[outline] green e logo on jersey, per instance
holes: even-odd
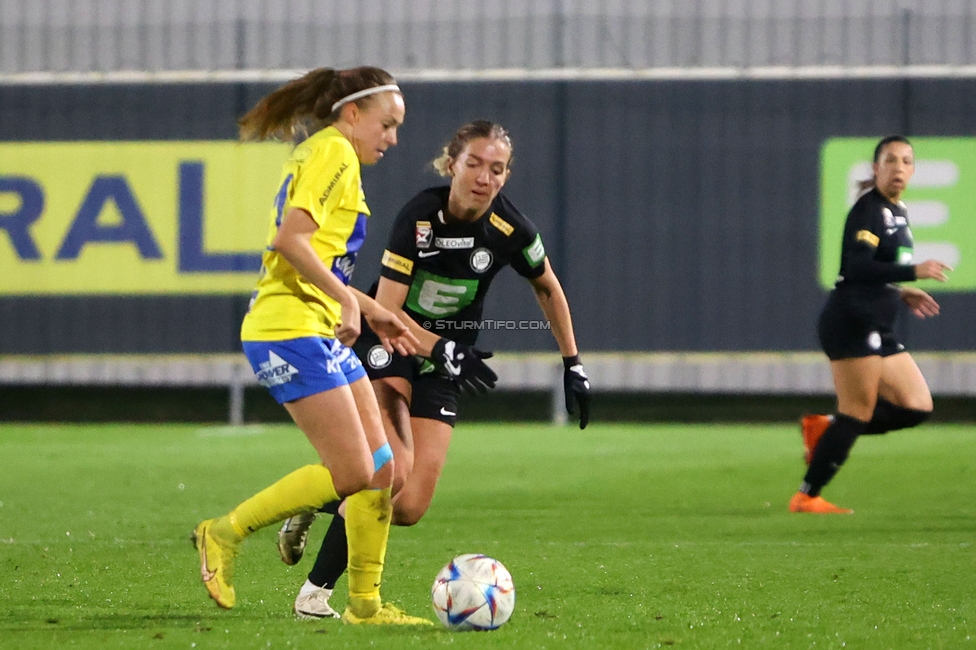
[[[541,239],[541,235],[537,234],[535,238],[530,245],[523,249],[523,254],[531,267],[536,267],[545,259],[545,250]]]
[[[436,275],[422,270],[418,270],[411,285],[407,299],[406,306],[413,311],[432,318],[440,318],[455,314],[472,303],[476,295],[479,283],[477,279],[467,280],[448,278]]]
[[[907,263],[919,263],[929,259],[938,259],[955,268],[946,284],[926,279],[916,284],[927,291],[950,292],[976,292],[976,208],[971,189],[976,181],[976,138],[946,137],[911,137],[916,157],[915,174],[903,196],[914,241],[914,259]],[[877,142],[877,138],[832,138],[824,143],[821,152],[821,177],[819,279],[824,288],[832,288],[839,268],[842,235],[847,214],[857,197],[857,181],[872,177],[871,155]],[[899,250],[899,261],[905,264],[907,251]]]

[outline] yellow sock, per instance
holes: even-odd
[[[237,506],[227,517],[228,521],[234,532],[242,538],[259,529],[299,513],[317,509],[327,502],[338,500],[331,473],[322,465],[308,465],[291,473]]]
[[[386,551],[392,512],[391,489],[363,490],[346,498],[346,528],[348,543],[348,562],[349,608],[357,617],[366,618],[373,616],[381,607],[380,586]]]

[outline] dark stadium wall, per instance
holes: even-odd
[[[370,233],[357,265],[355,283],[364,288],[376,277],[386,235],[398,207],[422,187],[441,183],[428,166],[455,128],[474,118],[494,119],[509,127],[515,143],[514,174],[505,191],[540,228],[550,257],[569,295],[580,346],[585,350],[712,351],[817,349],[813,325],[825,294],[817,280],[820,153],[826,139],[841,136],[876,137],[897,131],[916,136],[972,136],[976,127],[976,80],[904,80],[760,81],[629,81],[404,83],[408,109],[399,144],[381,165],[364,170],[364,184],[372,212]],[[86,352],[225,352],[238,350],[237,331],[248,296],[12,296],[0,290],[0,354]],[[234,139],[234,120],[271,88],[266,84],[173,84],[54,87],[0,86],[0,141],[102,140],[106,141]],[[976,349],[976,296],[972,293],[942,294],[943,315],[929,323],[905,320],[903,334],[913,349]],[[541,316],[527,283],[508,270],[497,279],[486,306],[486,317],[501,321],[539,320]],[[482,345],[498,350],[552,350],[555,346],[546,331],[505,329],[483,332]],[[0,231],[0,255],[10,255],[6,233]]]

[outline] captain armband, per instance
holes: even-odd
[[[390,250],[385,250],[382,257],[382,265],[405,275],[412,275],[413,271],[413,261],[409,259],[391,252]]]
[[[864,242],[875,248],[878,246],[880,240],[878,236],[867,230],[861,230],[856,233],[855,240],[860,242]]]

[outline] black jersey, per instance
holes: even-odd
[[[396,217],[387,247],[383,254],[381,276],[410,286],[404,308],[408,315],[423,326],[444,337],[469,345],[475,342],[480,328],[484,298],[495,275],[508,264],[525,278],[537,278],[545,272],[545,250],[537,229],[507,198],[499,194],[484,215],[473,223],[448,219],[447,206],[450,188],[443,186],[426,189],[409,201]],[[376,283],[369,292],[375,296]]]
[[[893,203],[881,194],[876,187],[861,196],[850,211],[846,221],[842,249],[840,272],[836,287],[856,286],[881,288],[889,282],[911,281],[916,279],[913,261],[913,237],[909,226],[906,208],[902,202]]]
[[[899,291],[887,283],[916,280],[913,263],[913,240],[904,204],[890,201],[875,188],[861,196],[849,212],[844,232],[840,273],[835,288],[822,311],[818,329],[821,344],[831,359],[850,358],[878,354],[883,356],[900,351],[903,347],[893,338],[894,325],[899,312]]]

